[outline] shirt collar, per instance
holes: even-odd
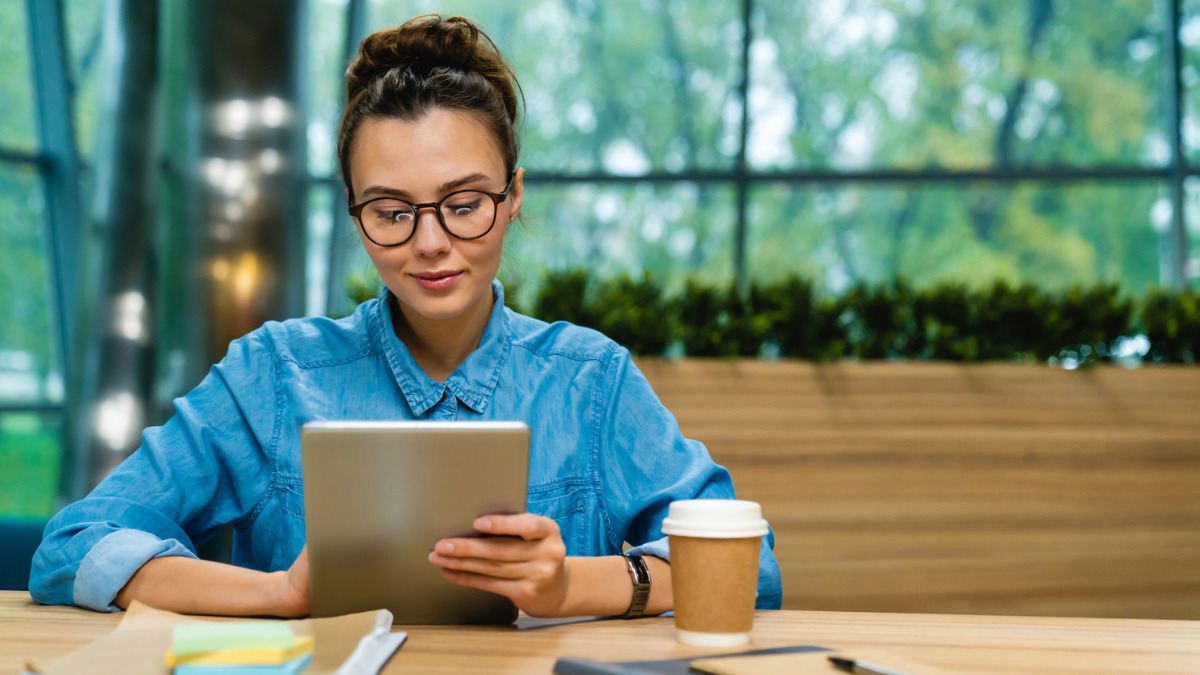
[[[504,304],[504,290],[498,279],[492,281],[494,305],[479,346],[455,372],[443,384],[430,379],[417,364],[406,346],[395,334],[392,321],[392,311],[389,300],[390,293],[385,285],[380,295],[374,322],[385,357],[407,402],[415,417],[424,417],[448,391],[476,413],[483,412],[491,399],[502,369],[508,358],[511,346],[509,323]]]

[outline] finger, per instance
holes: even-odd
[[[496,578],[513,579],[523,578],[529,575],[528,566],[522,563],[507,563],[489,559],[471,558],[458,558],[441,556],[435,552],[430,554],[428,559],[433,564],[441,567],[445,570],[464,572]]]
[[[491,515],[480,517],[474,522],[474,526],[478,531],[487,533],[514,536],[527,540],[541,539],[557,534],[559,530],[557,523],[549,518],[528,513],[513,515]]]
[[[483,558],[506,562],[517,562],[531,559],[536,553],[537,543],[513,537],[497,537],[482,539],[474,538],[446,539],[438,541],[433,552],[446,557],[467,558]]]
[[[522,581],[488,576],[462,571],[443,569],[441,574],[446,580],[458,585],[492,592],[509,598],[520,606],[520,601],[527,593]]]

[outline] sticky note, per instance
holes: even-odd
[[[272,665],[184,665],[175,667],[172,675],[296,675],[302,672],[311,664],[312,658],[311,653],[282,664]]]
[[[172,650],[176,657],[197,653],[228,649],[254,648],[273,649],[291,649],[294,645],[295,637],[289,624],[282,621],[250,621],[252,622],[207,623],[187,624],[176,626],[173,633]]]
[[[297,636],[293,646],[287,649],[273,648],[235,648],[187,654],[176,654],[172,651],[167,651],[166,664],[169,668],[184,665],[278,665],[313,652],[313,638],[309,636]]]

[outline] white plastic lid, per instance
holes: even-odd
[[[705,538],[738,538],[760,536],[768,534],[768,523],[762,517],[760,504],[752,501],[723,499],[676,500],[670,504],[668,516],[663,522],[662,531],[669,535]]]

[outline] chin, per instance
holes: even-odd
[[[399,301],[416,314],[427,320],[436,321],[443,321],[455,319],[468,311],[483,299],[480,295],[471,296],[456,289],[439,297],[421,292],[404,296],[398,296]]]

